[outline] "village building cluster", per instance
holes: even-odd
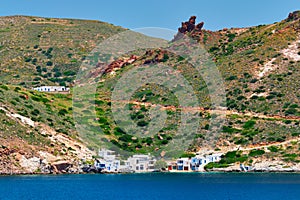
[[[115,152],[110,150],[105,149],[101,149],[98,154],[99,158],[100,159],[96,159],[94,166],[97,169],[104,172],[109,172],[113,173],[122,172],[150,172],[155,170],[155,167],[154,167],[156,160],[153,156],[149,155],[134,155],[128,158],[127,160],[123,161],[119,160],[115,154]]]
[[[220,154],[202,155],[196,155],[195,157],[187,158],[180,158],[175,161],[177,162],[170,162],[168,165],[168,171],[174,172],[179,171],[187,171],[185,172],[192,171],[204,171],[204,166],[212,162],[217,162],[221,160],[221,154],[222,156],[221,152]]]
[[[138,173],[141,172],[152,172],[160,169],[155,169],[155,164],[157,160],[149,154],[145,155],[137,154],[139,155],[133,155],[126,160],[123,161],[117,158],[116,152],[106,149],[101,149],[98,153],[99,158],[95,160],[94,166],[98,171],[110,173],[116,173],[121,172],[119,173],[134,172]],[[217,162],[221,160],[221,154],[213,154],[204,156],[197,155],[191,158],[180,158],[174,161],[167,162],[165,170],[172,172],[181,172],[204,171],[204,166],[211,162]]]

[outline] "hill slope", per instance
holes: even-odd
[[[79,20],[67,19],[55,19],[34,17],[16,16],[12,17],[0,17],[0,49],[1,71],[0,81],[4,83],[17,84],[27,87],[38,86],[44,84],[70,85],[81,63],[92,49],[101,41],[125,29],[98,21]]]
[[[227,110],[220,110],[212,106],[206,83],[201,77],[195,75],[192,67],[186,59],[163,49],[142,50],[126,56],[133,59],[121,58],[118,63],[128,62],[115,70],[116,62],[109,66],[98,85],[95,104],[96,108],[96,120],[89,107],[81,107],[81,120],[96,128],[100,126],[103,131],[101,138],[113,146],[132,153],[146,153],[150,152],[159,157],[167,157],[170,150],[166,146],[170,145],[176,136],[183,111],[192,113],[198,119],[200,128],[193,133],[192,143],[188,146],[187,153],[222,152],[224,156],[221,162],[206,167],[207,169],[220,168],[236,169],[240,163],[254,166],[258,169],[299,170],[300,102],[299,84],[300,66],[299,62],[300,22],[299,12],[294,12],[286,19],[275,24],[239,29],[226,29],[215,32],[200,30],[185,33],[184,37],[192,37],[210,53],[223,77],[225,85]],[[40,150],[51,153],[56,159],[58,155],[64,156],[60,160],[72,160],[80,154],[72,163],[80,161],[84,157],[79,149],[83,149],[90,159],[93,153],[87,150],[76,130],[73,119],[72,94],[45,94],[28,90],[30,87],[48,84],[72,85],[79,66],[96,44],[112,35],[125,30],[102,22],[17,16],[1,18],[0,29],[1,88],[0,92],[2,112],[1,142],[2,146],[0,154],[6,161],[2,166],[2,172],[10,162],[11,170],[27,171],[20,167],[20,157],[16,153],[32,158],[41,158]],[[175,94],[156,84],[147,84],[139,88],[131,98],[129,104],[131,120],[146,132],[146,125],[151,122],[150,108],[159,106],[168,113],[164,126],[156,135],[143,138],[136,137],[134,132],[127,132],[114,120],[111,110],[113,88],[126,72],[146,63],[161,64],[171,66],[189,81],[200,103],[198,108],[191,109],[180,107]],[[100,147],[96,136],[84,139],[86,145],[95,150]],[[226,124],[210,125],[210,120],[218,117],[220,113],[226,115]],[[8,113],[19,114],[35,124],[33,127],[13,117]],[[61,135],[57,138],[66,137],[68,142],[50,140],[54,135]],[[17,148],[12,139],[19,141],[25,148]],[[31,148],[36,149],[32,155],[27,150]],[[44,128],[48,130],[47,135],[43,134]],[[185,152],[178,151],[175,157]],[[28,153],[21,154],[22,149]],[[13,157],[13,161],[8,160]]]

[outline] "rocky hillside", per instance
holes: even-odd
[[[97,91],[96,109],[99,125],[104,131],[105,138],[121,149],[131,152],[140,153],[152,152],[159,157],[167,157],[170,150],[165,146],[171,146],[172,151],[179,146],[172,145],[180,124],[180,117],[182,112],[190,112],[200,120],[200,128],[192,134],[194,138],[188,149],[188,153],[213,151],[225,153],[222,162],[207,168],[224,168],[237,169],[241,163],[253,166],[258,170],[267,170],[271,165],[273,170],[299,170],[299,137],[300,133],[299,124],[300,117],[299,92],[297,85],[299,85],[299,27],[299,12],[290,13],[288,18],[280,22],[269,25],[261,25],[256,27],[225,29],[215,32],[203,29],[204,22],[197,24],[193,15],[188,21],[183,23],[173,41],[177,46],[181,45],[180,40],[189,37],[199,42],[199,45],[204,45],[206,49],[211,55],[223,77],[226,91],[226,102],[223,106],[227,106],[226,110],[218,110],[212,106],[206,83],[201,76],[196,76],[195,71],[185,58],[176,55],[164,49],[147,50],[144,54],[134,55],[131,63],[124,65],[108,65]],[[128,105],[124,102],[123,106],[129,106],[131,119],[147,134],[147,125],[151,123],[149,109],[160,106],[166,111],[168,116],[162,129],[154,136],[137,138],[135,131],[127,132],[121,126],[129,123],[125,121],[116,123],[111,112],[112,92],[117,83],[124,75],[135,67],[146,64],[161,64],[171,66],[187,79],[194,89],[200,103],[198,108],[190,109],[181,107],[174,93],[156,84],[147,84],[139,88],[132,97]],[[210,124],[211,119],[217,118],[221,115],[226,115],[226,124]],[[187,153],[182,155],[178,152],[177,156],[192,155]],[[122,63],[126,56],[118,61]],[[84,117],[91,118],[88,113]],[[229,158],[225,157],[229,152]]]
[[[299,84],[300,66],[300,12],[294,12],[281,22],[253,27],[225,29],[213,32],[204,29],[204,22],[196,24],[196,17],[191,17],[187,22],[183,22],[172,42],[179,46],[185,44],[180,41],[186,38],[192,38],[209,52],[224,80],[226,96],[223,109],[214,107],[210,98],[207,84],[203,77],[195,75],[193,67],[185,57],[178,56],[164,48],[141,50],[121,57],[107,66],[98,63],[96,69],[100,68],[104,74],[99,81],[95,101],[96,119],[88,106],[76,102],[72,106],[72,89],[70,94],[46,94],[30,90],[32,86],[49,85],[66,85],[72,87],[81,62],[87,58],[89,52],[101,41],[125,29],[100,22],[93,21],[58,19],[49,19],[19,16],[0,18],[0,58],[1,62],[0,89],[0,119],[2,120],[0,132],[0,158],[0,173],[21,172],[75,171],[82,162],[91,160],[93,153],[99,146],[98,137],[91,135],[87,138],[82,138],[76,130],[73,115],[74,107],[81,107],[80,119],[96,130],[100,127],[102,140],[111,144],[112,148],[118,148],[130,153],[151,153],[161,158],[167,158],[169,149],[175,139],[181,120],[182,111],[192,113],[195,119],[199,120],[199,127],[192,135],[191,142],[185,152],[178,151],[176,156],[188,156],[194,153],[211,151],[225,153],[221,161],[207,166],[207,170],[227,169],[234,170],[242,163],[263,170],[299,170],[300,102]],[[147,84],[139,88],[127,103],[129,107],[131,120],[147,134],[147,125],[151,123],[150,109],[158,106],[168,114],[164,126],[156,135],[147,137],[137,137],[134,132],[128,132],[113,118],[111,106],[113,102],[111,97],[113,89],[126,72],[146,64],[161,64],[170,66],[187,80],[193,88],[196,97],[200,102],[197,108],[192,109],[181,107],[174,93],[156,84]],[[218,119],[220,115],[226,116],[226,122],[222,124],[210,124],[211,119]],[[97,76],[97,69],[88,76]]]
[[[37,17],[13,16],[0,18],[0,58],[1,62],[0,73],[0,118],[1,122],[0,129],[0,174],[19,173],[48,173],[71,172],[79,172],[82,164],[89,163],[95,153],[95,149],[89,150],[86,144],[78,137],[72,117],[72,94],[44,94],[31,91],[32,86],[52,85],[71,86],[76,76],[77,70],[87,54],[101,41],[123,30],[122,28],[98,21],[41,18]]]
[[[42,173],[79,172],[79,166],[92,160],[94,153],[85,146],[79,139],[75,130],[69,110],[70,103],[70,95],[57,94],[53,95],[41,94],[21,88],[17,86],[8,86],[0,84],[0,118],[1,122],[0,129],[0,173],[8,174],[13,173]]]

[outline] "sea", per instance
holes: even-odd
[[[146,200],[175,200],[179,199],[190,200],[253,200],[283,200],[300,200],[300,174],[262,173],[147,173],[143,174],[99,174],[77,175],[37,175],[15,176],[0,176],[0,200],[46,200],[50,199],[65,200],[74,200],[78,199],[87,200],[125,200],[129,199]]]

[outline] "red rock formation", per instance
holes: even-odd
[[[204,25],[204,22],[198,23],[200,24],[195,25],[196,23],[196,16],[191,16],[189,20],[190,21],[182,22],[182,23],[180,28],[178,28],[178,32],[176,36],[175,36],[173,41],[177,40],[183,37],[185,34],[190,33],[191,33],[191,36],[195,36],[203,34],[202,33],[202,29]]]
[[[116,69],[118,69],[131,64],[137,60],[139,58],[135,55],[133,55],[129,58],[124,58],[117,60],[113,62],[109,65],[108,66],[105,70],[104,73],[109,73],[115,70]]]
[[[202,23],[197,24],[195,30],[200,31],[201,31],[204,25],[204,22],[200,22]]]
[[[289,13],[288,19],[289,21],[293,20],[297,20],[300,19],[300,11],[296,11],[292,13]]]
[[[167,58],[168,52],[166,50],[162,50],[160,49],[159,51],[153,50],[148,50],[145,54],[146,58],[147,58],[144,62],[143,64],[147,64],[163,62],[167,60]]]
[[[119,69],[123,67],[131,64],[135,62],[138,58],[138,56],[132,54],[130,58],[122,58],[118,60],[112,62],[111,64],[107,65],[104,63],[97,63],[96,67],[97,68],[86,77],[88,78],[94,78],[99,76],[99,74],[105,74],[113,72],[115,69]]]

